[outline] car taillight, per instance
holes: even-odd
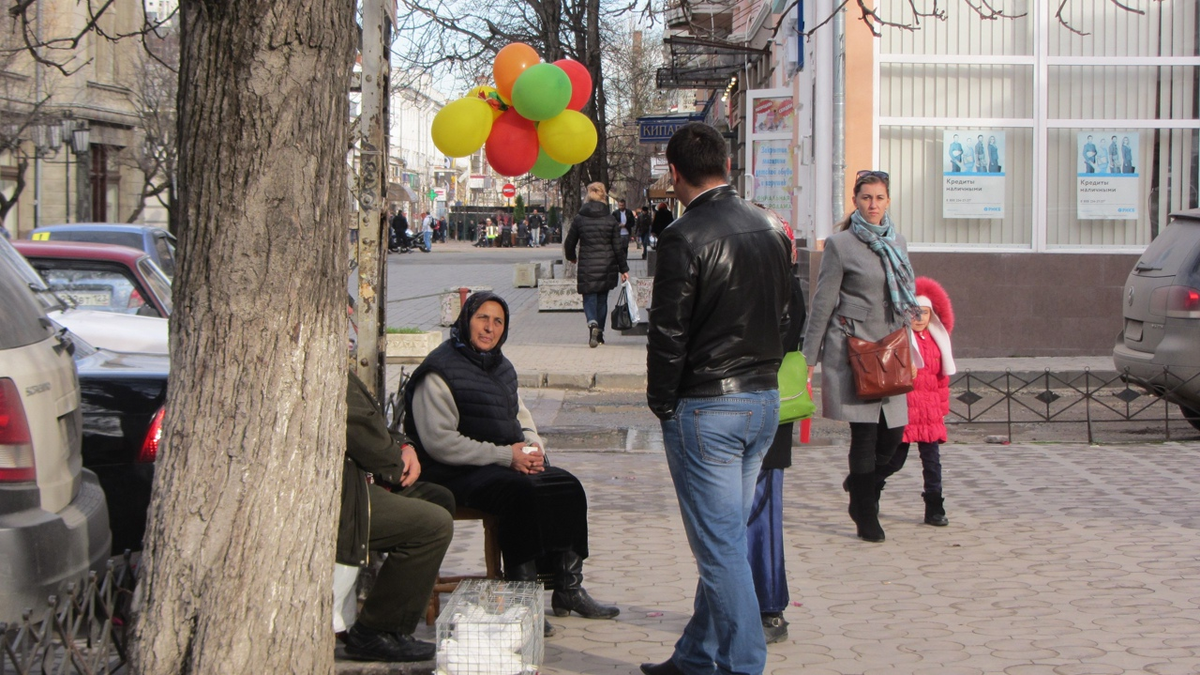
[[[162,422],[165,412],[165,408],[160,408],[153,418],[149,427],[140,451],[135,461],[138,463],[153,463],[156,459],[162,434]]]
[[[127,306],[128,309],[140,309],[145,303],[145,302],[140,293],[135,289],[133,289],[130,294]]]
[[[31,482],[36,480],[36,473],[31,434],[17,386],[11,378],[0,378],[0,483]]]
[[[1153,315],[1180,318],[1200,318],[1200,290],[1185,286],[1174,285],[1156,288],[1152,291],[1150,299],[1150,311]]]

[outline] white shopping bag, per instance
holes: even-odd
[[[358,566],[349,566],[336,563],[334,567],[333,584],[334,599],[333,616],[334,633],[338,633],[346,630],[356,622],[357,610],[357,601],[356,584],[360,569]]]
[[[639,310],[636,302],[636,298],[633,286],[631,281],[627,280],[623,283],[621,292],[626,294],[627,305],[631,322],[636,326],[639,322],[640,318]]]

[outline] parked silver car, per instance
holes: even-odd
[[[71,338],[48,319],[28,286],[6,261],[0,258],[0,622],[18,623],[26,607],[34,610],[36,620],[45,614],[48,596],[60,593],[67,583],[85,581],[89,570],[102,571],[112,548],[105,497],[95,474],[81,466],[81,401]]]
[[[1127,373],[1127,380],[1157,394],[1178,406],[1191,424],[1200,430],[1200,208],[1174,214],[1170,223],[1147,248],[1128,276],[1122,297],[1124,325],[1114,347],[1114,363],[1118,371]]]

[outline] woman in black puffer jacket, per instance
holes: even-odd
[[[564,245],[565,259],[577,263],[577,290],[583,297],[584,312],[589,328],[589,346],[594,348],[603,343],[603,330],[608,310],[608,292],[617,286],[618,272],[622,281],[628,280],[628,264],[622,248],[618,222],[608,207],[606,187],[597,181],[588,186],[587,199],[573,220]]]

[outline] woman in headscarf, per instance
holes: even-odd
[[[908,418],[906,395],[870,400],[858,399],[847,349],[848,334],[869,341],[878,340],[902,326],[908,326],[920,310],[916,303],[913,271],[907,255],[907,242],[886,213],[890,203],[888,174],[880,171],[860,171],[853,189],[855,209],[825,241],[816,290],[813,294],[802,350],[809,365],[809,380],[818,361],[822,368],[821,392],[823,417],[850,422],[849,475],[843,485],[850,494],[849,510],[860,538],[872,542],[884,542],[885,535],[877,517],[881,481],[876,474],[877,468],[886,466],[901,441]]]
[[[614,618],[620,609],[598,603],[582,587],[582,562],[588,555],[587,502],[583,487],[574,475],[549,463],[532,417],[518,395],[518,377],[512,364],[500,351],[508,335],[509,311],[506,301],[491,292],[478,292],[467,298],[447,340],[429,354],[413,374],[405,392],[405,431],[416,449],[423,468],[422,479],[450,488],[458,504],[497,516],[505,579],[521,581],[537,581],[539,568],[553,575],[552,610],[556,616],[568,616],[572,610],[587,618]]]

